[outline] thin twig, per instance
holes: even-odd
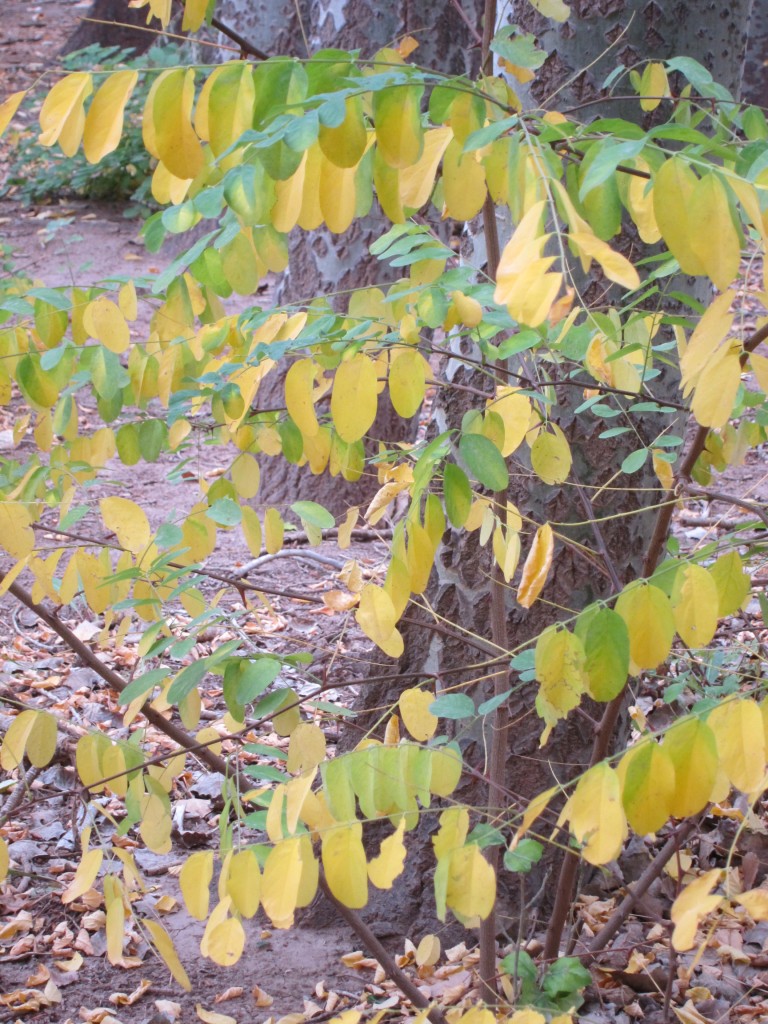
[[[761,503],[750,501],[731,494],[711,490],[707,488],[696,487],[688,483],[684,483],[681,489],[690,496],[703,498],[711,502],[715,501],[743,508],[758,517],[768,529],[768,515],[763,510]]]

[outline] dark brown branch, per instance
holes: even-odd
[[[415,1008],[426,1009],[431,1003],[420,990],[397,965],[378,938],[357,914],[338,900],[332,893],[322,872],[319,879],[319,886],[325,897],[339,914],[349,925],[364,945],[379,963],[387,975],[410,1001]],[[448,1024],[440,1008],[433,1005],[426,1017],[434,1024]]]

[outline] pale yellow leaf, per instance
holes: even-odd
[[[106,529],[114,533],[122,547],[134,554],[141,554],[147,547],[151,537],[151,530],[145,511],[129,499],[116,496],[108,496],[100,500],[100,507],[102,518]]]
[[[362,842],[362,826],[356,822],[345,826],[333,828],[323,834],[322,841],[322,860],[328,885],[334,896],[346,906],[352,909],[360,909],[368,903],[368,876],[365,852]]]
[[[170,971],[175,981],[187,991],[191,990],[192,986],[186,971],[182,965],[170,936],[163,926],[151,919],[144,919],[142,923],[149,933],[155,948]]]
[[[747,794],[760,790],[764,780],[766,765],[766,744],[760,707],[751,699],[725,699],[709,713],[707,723],[714,735],[721,766],[733,786]]]
[[[340,364],[335,373],[331,401],[331,413],[335,428],[342,440],[349,444],[362,438],[375,420],[377,409],[377,371],[374,362],[361,352]]]
[[[435,734],[438,724],[438,719],[430,712],[429,708],[435,698],[433,694],[419,688],[410,688],[401,693],[398,704],[404,725],[413,738],[419,742],[427,742]]]
[[[208,915],[210,892],[210,885],[213,875],[213,851],[198,851],[189,856],[182,867],[179,877],[180,888],[188,911],[191,916],[199,920],[205,920]]]
[[[589,863],[597,865],[605,864],[619,855],[627,832],[626,820],[621,801],[619,781],[617,774],[605,761],[591,768],[583,775],[566,807],[566,811],[575,838],[583,844],[582,855]]]
[[[552,529],[548,522],[538,528],[532,545],[523,567],[521,579],[517,595],[517,601],[523,608],[530,608],[540,593],[546,582],[552,562],[554,550],[554,537]]]
[[[683,952],[693,948],[698,928],[705,917],[721,905],[722,897],[715,895],[709,895],[722,878],[722,872],[719,868],[707,872],[685,887],[673,903],[671,910],[671,918],[675,925],[671,943],[677,951]]]
[[[138,80],[138,70],[121,70],[113,73],[107,77],[97,91],[94,97],[85,120],[83,139],[83,145],[86,158],[90,163],[98,163],[102,158],[116,149],[122,136],[125,106]]]
[[[372,884],[379,889],[391,889],[394,881],[403,871],[406,854],[406,850],[403,840],[406,822],[403,816],[394,834],[388,836],[382,841],[378,856],[374,857],[368,864],[368,876]]]

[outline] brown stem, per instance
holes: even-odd
[[[638,900],[647,892],[651,885],[661,874],[680,843],[685,841],[696,829],[697,823],[691,819],[682,823],[644,870],[638,880],[628,891],[627,895],[589,944],[587,952],[581,955],[581,959],[591,959],[595,954],[604,949],[617,933]]]
[[[742,508],[758,517],[768,529],[768,516],[762,509],[760,503],[750,501],[731,494],[711,490],[707,488],[700,488],[685,483],[684,488],[685,493],[694,497],[700,497],[712,501],[716,501]]]
[[[425,1009],[430,1006],[429,1000],[396,964],[379,939],[354,911],[344,905],[332,893],[322,872],[319,879],[319,886],[325,897],[329,901],[336,911],[349,925],[364,945],[379,963],[387,975],[392,980],[416,1008]],[[448,1024],[441,1010],[433,1005],[426,1017],[433,1024]]]
[[[7,589],[15,598],[55,632],[80,659],[103,679],[110,687],[118,692],[122,692],[128,685],[117,672],[105,665],[91,649],[77,637],[71,629],[43,606],[34,602],[30,594],[15,581]],[[172,739],[179,747],[187,749],[195,746],[195,740],[185,730],[166,720],[160,713],[145,702],[141,708],[141,712],[150,724]],[[226,761],[206,747],[196,750],[199,759],[214,771],[225,775],[229,773]]]

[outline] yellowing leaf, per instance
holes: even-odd
[[[709,572],[696,564],[681,566],[675,576],[671,600],[676,630],[687,647],[703,647],[709,644],[715,633],[718,620],[718,597],[716,585]]]
[[[627,587],[620,595],[616,604],[616,611],[625,621],[629,634],[631,660],[638,669],[652,669],[658,667],[669,655],[675,627],[671,605],[665,593],[655,586],[642,583]]]
[[[473,219],[482,209],[487,193],[484,164],[477,160],[476,152],[464,152],[463,144],[454,138],[445,150],[443,161],[443,181],[444,215],[459,221],[467,221]]]
[[[335,428],[342,440],[351,443],[363,437],[375,420],[377,408],[377,375],[376,364],[361,352],[339,365],[335,374],[331,402],[331,413]]]
[[[205,1009],[199,1002],[195,1007],[197,1017],[205,1024],[237,1024],[237,1020],[229,1015]],[[187,6],[189,6],[190,0],[187,0]]]
[[[122,70],[110,74],[97,91],[90,106],[85,122],[83,141],[85,156],[90,163],[98,163],[102,158],[116,149],[122,135],[125,105],[138,80],[138,70]]]
[[[0,138],[10,123],[22,101],[26,95],[26,89],[12,94],[4,101],[0,105]]]
[[[683,952],[692,948],[695,942],[697,929],[705,917],[720,906],[723,901],[720,896],[710,894],[722,877],[721,869],[714,869],[707,872],[685,887],[674,902],[671,909],[671,918],[675,925],[672,937],[672,944],[677,951]]]
[[[186,991],[191,991],[192,986],[188,976],[176,952],[173,942],[165,928],[156,921],[149,919],[144,919],[141,924],[149,932],[153,945],[170,971],[175,981]]]
[[[569,241],[579,249],[582,254],[597,262],[608,279],[631,291],[636,290],[640,285],[640,279],[636,269],[627,259],[595,235],[584,232],[576,232],[568,234]]]
[[[358,624],[363,631],[379,648],[392,657],[400,657],[404,648],[402,638],[396,627],[397,618],[392,600],[384,589],[373,584],[367,584],[360,593],[360,601],[355,617]]]
[[[208,915],[210,892],[210,885],[213,875],[213,851],[199,851],[189,856],[182,867],[179,877],[180,888],[188,911],[191,916],[199,920],[205,920]]]
[[[0,837],[0,884],[4,883],[8,875],[10,859],[8,843],[3,837]]]
[[[559,22],[565,22],[568,18],[570,14],[570,8],[560,0],[529,0],[532,6],[544,16]],[[515,1024],[528,1024],[528,1022],[515,1022]]]
[[[717,559],[714,565],[708,570],[716,586],[718,597],[718,617],[724,617],[734,614],[741,606],[750,593],[751,583],[749,575],[744,571],[742,561],[737,551],[731,551]]]
[[[381,844],[379,854],[368,863],[368,876],[372,884],[379,889],[391,889],[394,881],[403,871],[406,854],[406,850],[403,840],[406,821],[402,817],[395,833],[386,837]]]
[[[99,341],[112,352],[119,354],[125,351],[130,345],[130,332],[125,319],[118,305],[103,295],[88,304],[83,315],[83,324],[89,335]]]
[[[85,124],[84,101],[92,91],[92,79],[90,74],[85,72],[78,72],[65,76],[52,87],[45,100],[41,109],[39,118],[41,131],[38,142],[45,146],[52,146],[58,141],[63,152],[68,156],[73,156],[79,146]]]
[[[703,269],[718,290],[724,291],[738,275],[742,240],[734,221],[725,187],[719,175],[710,171],[696,184],[690,199],[692,210],[698,211],[696,236],[691,240]]]
[[[100,507],[103,521],[106,528],[114,533],[122,547],[134,554],[141,554],[147,547],[151,537],[151,531],[146,514],[139,506],[129,499],[115,496],[111,496],[100,499]]]
[[[416,687],[402,692],[399,699],[399,709],[405,726],[413,738],[419,742],[426,742],[435,734],[438,724],[438,719],[429,710],[430,705],[434,702],[434,694]]]
[[[514,850],[522,837],[528,830],[546,808],[553,798],[559,791],[559,787],[552,787],[532,799],[523,813],[522,820],[510,844],[509,849]]]
[[[421,122],[420,103],[424,90],[423,86],[406,86],[400,85],[373,92],[373,111],[376,130],[377,145],[386,163],[392,168],[406,168],[416,163],[423,152],[424,134]]]
[[[484,858],[479,846],[471,844],[455,850],[450,854],[446,893],[446,904],[466,927],[477,927],[481,921],[486,919],[494,906],[496,897],[496,877],[492,867]]]
[[[550,424],[551,431],[540,431],[531,447],[531,465],[537,476],[546,484],[553,485],[564,482],[569,475],[572,463],[572,456],[568,441],[560,427],[555,424]]]
[[[500,450],[505,458],[513,453],[524,440],[530,424],[531,412],[531,404],[530,399],[513,388],[502,386],[497,388],[495,398],[488,402],[488,408],[501,417],[504,428],[504,440]]]
[[[623,804],[630,826],[640,835],[645,835],[656,831],[664,825],[670,816],[672,798],[675,788],[675,770],[667,752],[652,740],[644,740],[625,754],[617,769],[622,785]]]
[[[523,567],[522,574],[517,596],[518,603],[525,608],[530,608],[542,590],[546,582],[552,562],[554,550],[554,538],[552,529],[548,522],[538,528],[532,545]]]
[[[642,110],[648,112],[655,110],[663,98],[670,95],[669,86],[666,70],[663,64],[659,62],[649,62],[643,72],[640,83],[640,105]]]
[[[686,818],[700,812],[710,800],[718,770],[718,758],[714,734],[706,723],[697,718],[688,718],[674,725],[667,733],[662,744],[662,749],[669,757],[675,769],[675,786],[670,805],[670,812],[674,817]]]
[[[34,533],[31,527],[31,517],[26,507],[21,503],[3,500],[0,504],[0,544],[13,558],[21,559],[30,554],[34,548],[35,540]]]
[[[535,669],[540,688],[536,698],[536,710],[548,726],[541,739],[542,746],[547,740],[550,732],[559,719],[565,718],[571,709],[579,705],[585,686],[585,653],[580,639],[566,630],[552,626],[542,632],[537,641],[535,653]]]
[[[717,429],[723,428],[732,416],[738,389],[741,381],[740,342],[734,340],[719,349],[702,369],[698,377],[692,403],[692,410],[699,424]]]
[[[766,748],[762,717],[759,706],[752,700],[729,699],[723,701],[711,711],[707,718],[707,724],[714,734],[721,766],[733,786],[747,793],[756,792],[762,787],[766,765]]]
[[[89,890],[92,886],[97,876],[103,860],[103,851],[99,849],[91,849],[83,854],[73,880],[62,893],[61,900],[66,905],[72,902]]]
[[[328,886],[335,897],[346,906],[352,909],[360,909],[368,903],[368,878],[365,852],[362,842],[362,826],[356,822],[345,826],[333,828],[323,834],[322,841],[322,860]]]
[[[265,546],[268,554],[274,554],[281,550],[283,545],[284,531],[284,523],[279,511],[275,508],[271,507],[266,510],[264,518],[264,524]]]

